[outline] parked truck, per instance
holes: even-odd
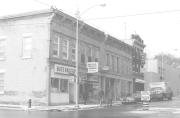
[[[149,84],[150,90],[150,99],[153,100],[155,99],[160,100],[169,99],[167,100],[172,100],[173,93],[170,87],[169,87],[167,82],[152,82]]]

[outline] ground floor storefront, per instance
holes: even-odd
[[[101,73],[89,74],[85,73],[87,72],[80,71],[79,73],[78,94],[79,92],[79,103],[89,104],[94,103],[99,103],[99,92],[103,90],[104,103],[106,100],[110,89],[112,92],[112,97],[114,101],[116,101],[120,100],[125,97],[132,95],[133,91],[133,82],[131,78],[128,78],[124,77],[107,75]],[[54,64],[52,71],[51,69],[51,73],[50,98],[50,104],[52,105],[65,104],[74,104],[76,99],[76,84],[74,80],[74,76],[65,71],[70,71],[75,72],[75,68],[62,65]]]
[[[136,93],[138,91],[144,91],[145,89],[144,90],[144,85],[145,81],[142,79],[134,78],[133,81],[133,89],[134,91],[132,92]]]

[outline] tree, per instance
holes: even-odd
[[[159,59],[157,60],[162,61],[163,58],[163,62],[174,67],[175,67],[175,68],[180,66],[180,58],[178,58],[173,55],[169,54],[159,54],[155,56],[155,59]]]

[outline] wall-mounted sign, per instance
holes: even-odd
[[[98,62],[87,62],[88,73],[94,73],[98,72]]]
[[[54,67],[54,71],[55,73],[66,74],[70,74],[74,75],[75,73],[75,68],[73,67],[61,65],[55,64]]]

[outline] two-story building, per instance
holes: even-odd
[[[75,18],[55,9],[48,9],[50,10],[45,10],[26,13],[3,17],[0,18],[0,80],[0,103],[26,104],[28,99],[32,99],[32,105],[53,105],[75,103],[75,87],[76,87],[74,74],[76,70],[75,68],[76,58],[76,20]],[[113,89],[114,96],[114,100],[117,100],[124,96],[131,94],[133,90],[132,67],[132,46],[129,45],[109,35],[105,35],[105,33],[81,21],[79,23],[79,48],[78,52],[79,64],[79,102],[83,101],[83,95],[84,91],[88,93],[89,98],[89,102],[97,102],[98,98],[98,92],[102,87],[106,96],[108,87],[109,88]],[[87,68],[86,66],[87,62],[98,62],[99,66],[99,71],[96,73],[87,73]]]

